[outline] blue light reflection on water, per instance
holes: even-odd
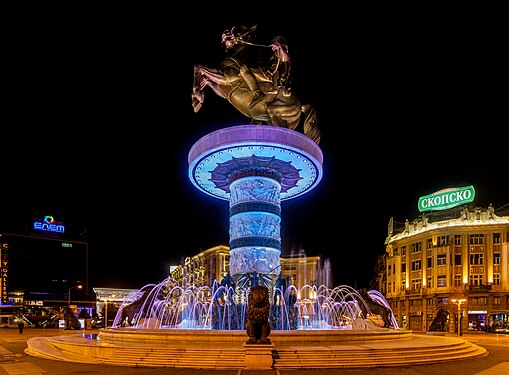
[[[215,280],[213,287],[203,286],[199,287],[193,286],[184,288],[170,278],[158,284],[149,284],[140,290],[134,291],[127,296],[117,312],[112,328],[129,327],[136,329],[182,329],[245,330],[246,305],[234,305],[232,297],[235,291],[232,286],[219,286]],[[342,285],[329,289],[325,285],[317,286],[307,284],[298,290],[295,285],[277,289],[278,303],[271,306],[271,321],[273,330],[303,330],[344,329],[357,330],[373,329],[383,325],[382,318],[372,317],[368,319],[361,316],[359,303],[363,300],[358,291],[348,285]],[[133,314],[131,318],[123,314],[123,309],[134,301],[140,301],[139,311]],[[381,293],[371,289],[368,293],[372,300],[391,308]],[[399,328],[391,309],[392,328]]]

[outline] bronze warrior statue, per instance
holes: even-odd
[[[320,134],[317,124],[317,117],[315,109],[310,104],[302,104],[291,90],[291,63],[285,38],[277,35],[269,46],[256,43],[254,33],[256,29],[256,25],[250,28],[242,26],[237,30],[233,28],[222,33],[222,40],[229,55],[225,60],[220,63],[218,68],[209,68],[199,64],[194,67],[194,78],[192,98],[192,104],[195,112],[199,112],[204,100],[204,89],[208,86],[219,96],[229,101],[237,110],[250,119],[253,124],[265,124],[287,128],[295,130],[301,122],[301,116],[304,115],[303,128],[303,133],[318,144],[320,140]]]

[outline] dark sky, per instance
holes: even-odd
[[[194,64],[216,67],[226,54],[220,38],[223,30],[243,24],[258,24],[258,41],[267,45],[276,34],[287,38],[293,74],[292,89],[299,99],[316,107],[322,138],[320,145],[324,156],[323,177],[319,185],[306,195],[282,203],[282,254],[304,249],[308,255],[319,255],[332,261],[335,284],[367,287],[378,255],[383,254],[389,218],[399,222],[418,217],[417,198],[447,187],[474,185],[476,192],[475,206],[499,208],[509,203],[507,107],[507,61],[497,23],[484,19],[408,14],[403,18],[387,9],[382,17],[376,10],[346,12],[326,20],[307,11],[292,20],[268,12],[262,17],[210,17],[205,10],[173,15],[154,9],[144,12],[132,8],[126,15],[100,12],[75,13],[34,23],[22,18],[11,32],[13,43],[9,59],[9,80],[6,116],[3,120],[1,142],[0,231],[22,231],[32,217],[51,214],[76,232],[86,231],[90,245],[91,286],[136,288],[163,279],[170,265],[210,247],[228,243],[228,203],[205,195],[191,184],[188,177],[187,153],[195,142],[210,131],[250,121],[206,87],[203,108],[194,114],[191,103]]]

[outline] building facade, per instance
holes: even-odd
[[[495,213],[492,205],[485,208],[464,205],[460,207],[426,213],[411,222],[407,220],[401,228],[395,229],[391,221],[386,242],[386,253],[379,259],[374,286],[384,294],[391,306],[400,327],[419,332],[427,331],[433,319],[440,308],[446,308],[449,314],[448,332],[484,331],[499,332],[509,332],[509,214]]]
[[[179,265],[171,271],[170,276],[176,280],[181,286],[211,286],[215,279],[219,284],[230,271],[230,249],[228,246],[220,245],[205,250],[196,255],[186,258],[183,265]],[[332,283],[332,275],[330,261],[326,260],[322,263],[320,256],[307,256],[303,249],[297,254],[292,254],[287,257],[280,257],[281,271],[282,277],[287,278],[291,284],[295,285],[298,291],[305,291],[305,285],[324,285],[330,288]],[[310,294],[310,290],[306,290],[306,295],[301,298],[315,298]]]

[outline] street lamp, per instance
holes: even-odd
[[[104,327],[107,328],[108,316],[108,299],[105,299],[105,306],[104,310],[105,312],[105,316]]]
[[[461,304],[467,301],[464,298],[462,299],[451,299],[451,302],[455,304],[457,304],[458,308],[457,318],[458,322],[458,336],[460,336],[462,335],[461,330]]]
[[[104,327],[107,328],[108,324],[108,298],[106,298],[105,301],[105,322]],[[113,294],[109,297],[114,298],[117,296],[114,294]]]
[[[84,286],[80,285],[77,285],[70,287],[68,291],[68,306],[70,306],[70,300],[71,302],[70,293],[73,288],[77,288],[80,289]]]

